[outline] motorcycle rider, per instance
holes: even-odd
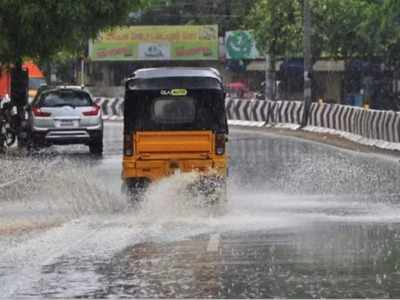
[[[0,97],[0,153],[4,152],[4,149],[6,137],[5,128],[3,125],[5,117],[4,109],[3,108],[6,101],[6,97]]]

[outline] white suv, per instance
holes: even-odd
[[[31,144],[35,147],[47,146],[53,144],[57,145],[84,144],[88,145],[91,153],[96,154],[102,154],[103,150],[103,124],[101,108],[93,102],[91,95],[86,91],[78,87],[59,87],[42,90],[35,98],[29,107],[28,111],[29,117],[29,132]]]

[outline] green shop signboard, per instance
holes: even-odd
[[[89,55],[92,60],[97,61],[137,61],[160,60],[218,60],[218,25],[206,25],[204,26],[141,26],[119,27],[103,33],[96,40],[89,42]]]
[[[251,31],[228,31],[225,36],[225,40],[226,56],[227,59],[237,60],[248,59],[257,59],[262,57],[257,49],[255,40]]]

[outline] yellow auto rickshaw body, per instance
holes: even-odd
[[[178,169],[183,172],[197,171],[206,174],[208,173],[225,177],[227,173],[227,163],[226,154],[218,155],[214,154],[215,144],[215,134],[210,131],[181,131],[171,132],[156,131],[154,132],[138,132],[131,137],[134,141],[135,155],[131,156],[125,156],[123,162],[123,178],[147,178],[152,182],[175,173]]]
[[[225,95],[220,75],[215,69],[180,68],[156,68],[154,69],[143,69],[136,71],[133,77],[127,80],[124,107],[124,150],[122,176],[123,181],[147,180],[152,182],[171,175],[178,171],[183,172],[199,172],[205,176],[212,176],[224,179],[227,175],[227,156],[225,147],[228,131],[225,109]]]

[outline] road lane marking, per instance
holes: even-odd
[[[214,234],[212,235],[211,236],[209,242],[207,246],[207,252],[217,252],[219,247],[220,239],[220,234]]]

